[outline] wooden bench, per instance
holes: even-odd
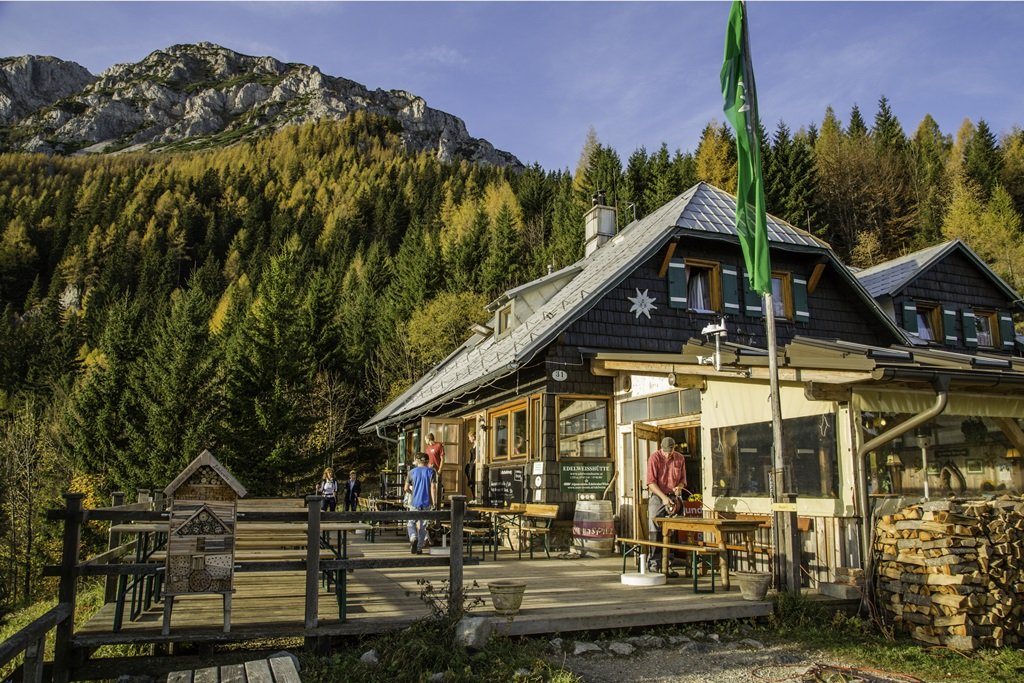
[[[615,541],[621,545],[623,558],[623,565],[622,572],[626,573],[626,563],[629,553],[637,553],[641,547],[654,547],[663,549],[667,554],[663,559],[663,566],[668,567],[667,553],[672,550],[690,553],[690,568],[693,578],[693,589],[695,593],[704,592],[699,589],[698,584],[699,569],[703,566],[708,568],[711,579],[711,592],[715,593],[715,561],[721,561],[720,556],[723,552],[720,548],[698,545],[681,544],[632,538],[616,537]]]
[[[167,683],[302,683],[294,659],[290,656],[282,655],[238,664],[172,672],[167,677]]]
[[[489,524],[485,526],[472,524],[467,522],[463,527],[463,538],[468,550],[468,557],[473,557],[473,546],[476,541],[481,549],[481,560],[485,560],[488,549],[488,545],[492,545],[497,543],[493,526]],[[441,526],[446,537],[450,538],[451,530],[451,523],[444,522]]]
[[[537,540],[542,539],[546,557],[550,559],[550,534],[554,520],[558,517],[559,506],[554,504],[528,504],[517,504],[514,509],[522,512],[522,522],[518,531],[520,535],[520,558],[524,539],[528,544],[529,555],[532,560],[534,549]]]

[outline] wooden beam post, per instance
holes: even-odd
[[[320,524],[322,496],[317,495],[306,496],[307,512],[307,545],[306,568],[305,621],[305,627],[308,631],[316,628],[318,624],[319,568],[320,548]],[[310,640],[307,635],[307,646]]]
[[[801,590],[801,568],[800,561],[801,557],[797,514],[795,507],[797,500],[797,494],[785,492],[781,497],[783,503],[790,507],[789,512],[776,513],[776,517],[781,520],[780,539],[781,547],[777,553],[782,559],[782,574],[786,591],[795,594],[799,594]]]
[[[463,528],[466,506],[466,497],[462,495],[453,495],[451,499],[451,544],[449,550],[449,589],[448,604],[449,615],[453,620],[461,617],[463,609]],[[494,539],[495,544],[498,539]]]
[[[114,575],[108,575],[105,579],[104,600],[104,604],[108,604],[115,601],[117,593],[117,581],[118,577]],[[122,538],[120,532],[110,531],[108,535],[108,551],[120,546]],[[112,500],[111,505],[116,508],[124,504],[125,493],[120,491],[116,491],[112,493]],[[116,526],[112,522],[111,527]]]
[[[74,492],[64,493],[66,504],[58,598],[59,603],[68,607],[69,615],[55,627],[54,661],[52,670],[54,683],[69,683],[72,660],[72,640],[74,632],[74,621],[76,594],[78,561],[79,557],[82,519],[82,502],[85,494]]]

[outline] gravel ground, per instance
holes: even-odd
[[[919,679],[895,674],[890,676],[868,670],[851,671],[851,665],[823,652],[801,648],[792,644],[766,646],[755,639],[741,635],[733,638],[698,631],[687,636],[639,636],[608,641],[576,641],[567,645],[556,640],[551,643],[555,652],[551,657],[552,663],[581,676],[586,683],[806,683],[810,681],[835,681],[875,683],[896,682],[905,683]]]

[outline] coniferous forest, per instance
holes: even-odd
[[[735,192],[735,143],[727,127],[709,123],[694,152],[637,149],[624,158],[589,133],[573,171],[529,167],[522,171],[438,162],[432,155],[406,153],[396,122],[359,113],[341,122],[306,124],[223,148],[187,153],[60,157],[0,154],[0,494],[0,607],[30,602],[41,590],[40,567],[57,553],[56,532],[44,517],[70,486],[87,494],[86,506],[108,504],[110,491],[163,487],[204,448],[209,448],[256,496],[308,492],[324,464],[373,472],[384,457],[383,441],[356,433],[360,424],[468,337],[468,326],[485,318],[484,305],[506,289],[573,262],[583,255],[583,216],[598,189],[618,208],[620,229],[701,180]],[[1024,131],[1016,129],[998,137],[982,120],[945,132],[928,116],[908,135],[883,97],[871,122],[855,107],[844,122],[829,108],[818,125],[761,131],[768,211],[828,241],[848,264],[863,267],[948,239],[961,237],[1016,290],[1024,289]]]

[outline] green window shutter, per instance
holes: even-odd
[[[978,347],[976,320],[973,310],[964,309],[962,311],[963,328],[964,342],[967,347]]]
[[[918,332],[917,313],[916,304],[912,301],[903,303],[903,327],[906,331],[916,335]]]
[[[687,306],[687,283],[685,263],[683,259],[671,259],[669,263],[667,278],[668,278],[669,302],[670,308],[677,309],[685,309]]]
[[[738,273],[735,267],[723,265],[721,269],[722,277],[722,290],[724,313],[728,315],[740,315],[739,290],[739,280]]]
[[[946,345],[955,346],[959,345],[959,339],[956,328],[957,318],[957,310],[943,306],[942,310],[943,318],[943,334]]]
[[[743,283],[744,300],[745,314],[751,317],[758,318],[763,317],[763,299],[761,295],[751,290],[749,284],[748,273],[744,270],[742,279]]]
[[[1013,351],[1015,344],[1015,332],[1012,318],[1009,314],[999,313],[998,315],[999,319],[1000,339],[1002,343],[1002,349],[1006,351]]]
[[[810,317],[808,302],[807,282],[805,278],[801,278],[794,276],[792,279],[792,290],[794,309],[794,322],[805,323],[809,321]]]

